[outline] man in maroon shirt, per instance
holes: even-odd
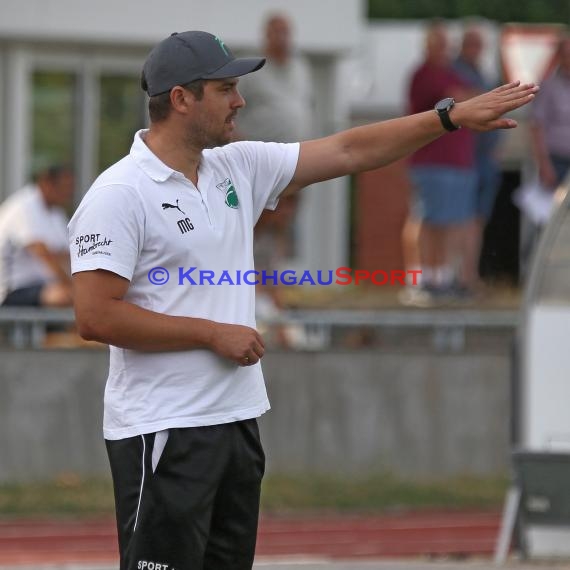
[[[421,224],[419,232],[419,248],[423,280],[422,289],[416,297],[417,304],[430,304],[445,297],[464,298],[469,297],[475,276],[470,274],[469,268],[474,266],[467,257],[472,253],[468,245],[467,226],[476,214],[476,180],[474,136],[467,129],[460,129],[433,142],[414,153],[410,161],[410,172],[414,186],[414,197],[411,210],[411,220]],[[447,96],[461,101],[470,95],[469,88],[456,74],[452,68],[448,52],[449,45],[444,24],[436,23],[429,28],[426,39],[426,58],[413,75],[409,92],[410,112],[415,113],[433,109],[436,103]]]

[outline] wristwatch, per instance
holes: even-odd
[[[437,113],[444,128],[448,131],[455,131],[461,127],[456,125],[450,120],[449,113],[455,104],[455,100],[450,97],[443,99],[436,103],[435,110]]]

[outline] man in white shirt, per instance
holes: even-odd
[[[38,173],[35,183],[27,186],[11,195],[0,207],[0,304],[7,306],[70,306],[72,302],[67,229],[67,218],[64,207],[70,203],[74,188],[74,176],[67,166],[54,166]]]
[[[260,363],[264,350],[263,340],[255,328],[254,308],[256,275],[252,255],[253,227],[264,208],[275,208],[278,199],[312,183],[393,162],[445,133],[444,123],[434,111],[345,131],[322,139],[299,143],[229,142],[234,134],[236,114],[246,104],[237,89],[238,77],[262,68],[263,58],[236,59],[221,39],[205,32],[185,32],[167,37],[152,50],[143,68],[142,85],[149,96],[150,130],[137,133],[130,154],[102,174],[87,193],[69,225],[75,306],[79,331],[82,337],[111,344],[110,372],[105,393],[104,431],[114,481],[122,570],[244,570],[252,568],[256,537],[260,487],[265,460],[255,419],[269,408]],[[457,125],[481,130],[514,127],[516,123],[500,116],[532,100],[537,87],[512,84],[455,106],[446,118]]]

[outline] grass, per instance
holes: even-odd
[[[294,513],[320,511],[380,513],[397,509],[422,509],[426,508],[447,509],[475,508],[482,509],[501,508],[509,480],[505,477],[483,478],[463,477],[431,482],[412,482],[384,474],[357,480],[331,476],[269,476],[265,478],[262,495],[262,510],[267,513]],[[110,516],[114,514],[113,492],[110,480],[81,479],[75,475],[69,474],[50,482],[27,484],[0,484],[0,517],[66,516]]]
[[[380,512],[398,509],[413,509],[436,508],[448,509],[469,508],[500,508],[504,499],[509,480],[505,477],[482,478],[462,477],[430,482],[420,482],[400,479],[387,474],[357,480],[345,480],[341,478],[324,476],[305,477],[277,476],[268,477],[265,483],[262,496],[262,506],[264,511],[313,510],[324,510],[370,512]]]
[[[111,480],[99,479],[83,480],[74,474],[64,475],[53,481],[26,484],[18,483],[0,485],[0,516],[64,516],[68,515],[95,516],[114,515],[114,500]]]

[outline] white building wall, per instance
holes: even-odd
[[[348,105],[342,104],[337,87],[338,62],[360,41],[364,23],[364,0],[287,0],[209,0],[166,0],[144,3],[139,0],[100,0],[96,2],[80,0],[0,0],[0,56],[5,53],[5,65],[0,67],[1,83],[7,86],[0,121],[2,140],[0,151],[5,167],[0,178],[0,197],[14,191],[26,181],[30,165],[29,123],[30,73],[40,60],[64,61],[71,57],[81,60],[77,65],[81,76],[80,95],[89,109],[97,100],[97,74],[102,65],[108,69],[111,61],[129,58],[128,68],[141,67],[149,48],[175,30],[204,29],[217,34],[236,51],[253,51],[261,45],[263,22],[271,12],[284,12],[292,20],[297,48],[313,58],[318,105],[319,133],[324,134],[348,125]],[[348,238],[347,181],[331,181],[317,189],[318,194],[304,201],[305,210],[301,220],[300,263],[310,268],[333,268],[346,262]],[[96,116],[91,112],[84,116],[78,143],[80,154],[77,165],[82,192],[96,174],[93,159],[97,133]]]
[[[250,48],[258,46],[261,27],[268,14],[277,11],[287,13],[293,21],[299,46],[303,50],[323,52],[336,52],[351,49],[359,37],[364,16],[364,2],[360,0],[286,0],[162,0],[158,1],[122,0],[2,0],[0,4],[0,37],[13,38],[41,39],[61,41],[97,42],[151,45],[172,32],[190,29],[203,29],[218,34],[230,46]]]

